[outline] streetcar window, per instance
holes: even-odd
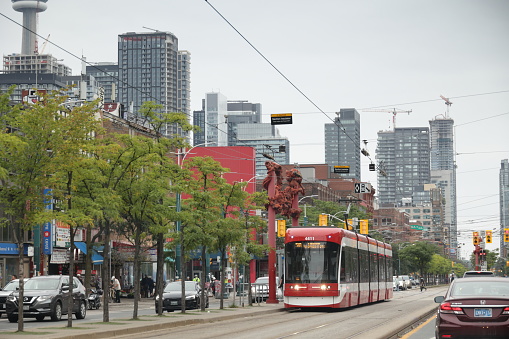
[[[339,245],[335,243],[325,242],[307,242],[299,242],[289,243],[285,245],[285,283],[337,283],[339,272]]]

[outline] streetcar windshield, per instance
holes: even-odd
[[[302,242],[294,242],[285,244],[285,259],[286,263],[285,274],[285,283],[338,283],[339,244],[329,242],[311,241],[304,241]]]

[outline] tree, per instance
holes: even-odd
[[[190,249],[199,247],[201,251],[202,262],[204,263],[206,259],[207,248],[211,248],[217,241],[218,229],[225,227],[222,222],[226,210],[224,210],[224,198],[222,194],[229,185],[222,176],[228,170],[210,157],[195,157],[185,162],[184,167],[193,173],[194,180],[187,180],[181,191],[190,197],[184,200],[184,211],[185,218],[182,229],[184,240],[184,247]],[[205,289],[206,265],[202,263],[201,296],[200,301],[205,301]],[[205,311],[205,303],[201,302],[201,310]],[[181,311],[185,312],[185,303]]]
[[[169,156],[168,152],[184,148],[189,146],[182,133],[175,133],[169,137],[167,132],[172,129],[178,131],[182,131],[186,133],[197,130],[199,127],[193,126],[189,123],[185,114],[172,112],[168,113],[164,113],[164,106],[151,101],[143,103],[139,111],[141,116],[145,117],[152,129],[157,132],[155,135],[155,139],[160,146],[159,150],[161,159]],[[170,225],[176,218],[176,214],[172,217],[173,212],[164,206],[174,206],[176,203],[167,203],[168,194],[161,199],[162,214],[157,214],[160,216],[149,215],[151,222],[150,230],[153,235],[156,242],[157,254],[156,293],[159,297],[157,310],[159,315],[162,315],[162,297],[164,285],[163,282],[163,269],[165,253],[165,235]],[[165,174],[175,183],[180,176],[179,172],[183,172],[179,166],[173,170]],[[171,185],[168,192],[180,192],[176,190],[179,185]],[[161,131],[165,130],[168,137],[162,137]],[[165,217],[165,212],[170,213]]]
[[[437,246],[426,242],[417,242],[400,249],[400,255],[401,259],[408,261],[412,269],[418,271],[421,276],[425,274],[429,268],[433,255],[439,253],[439,250]]]
[[[23,247],[24,232],[32,230],[34,225],[50,221],[55,218],[74,225],[84,217],[71,208],[65,214],[46,211],[42,191],[48,188],[57,193],[64,183],[58,180],[62,171],[59,165],[65,157],[75,155],[76,150],[86,144],[88,137],[97,127],[94,117],[94,102],[67,110],[62,106],[67,97],[56,91],[36,104],[24,107],[18,106],[6,108],[4,96],[0,101],[1,110],[0,125],[4,127],[1,132],[0,145],[0,203],[4,208],[4,217],[1,221],[3,226],[7,226],[12,230],[15,241],[18,245],[19,259],[18,275],[20,279],[19,297],[22,301],[24,288]],[[19,312],[18,331],[23,331],[23,314],[22,303],[20,303]]]

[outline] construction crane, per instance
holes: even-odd
[[[393,115],[392,122],[393,120],[393,130],[395,130],[396,126],[396,115],[400,113],[405,113],[409,114],[413,111],[411,110],[402,110],[394,108],[392,109],[388,109],[382,110],[384,109],[376,110],[361,110],[364,112],[375,112],[392,113]]]
[[[143,26],[141,27],[143,28],[157,32],[162,32],[160,30],[154,29],[149,27]]]
[[[446,118],[449,118],[449,109],[452,104],[453,103],[449,100],[450,99],[445,97],[441,95],[439,96],[444,100],[447,107],[446,112]]]

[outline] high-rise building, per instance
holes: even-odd
[[[353,108],[341,109],[338,114],[333,123],[325,124],[325,161],[329,166],[331,172],[333,172],[334,166],[349,166],[349,173],[339,174],[341,177],[350,178],[354,178],[361,181],[360,151],[360,114]]]
[[[163,106],[162,112],[183,112],[189,116],[189,105],[190,53],[186,51],[178,52],[178,38],[170,32],[158,32],[140,33],[129,32],[118,36],[118,68],[119,72],[118,95],[118,101],[128,107],[128,119],[135,119],[139,114],[139,110],[144,102],[151,101]],[[166,126],[162,133],[166,135],[181,133],[172,126]]]
[[[456,188],[456,174],[453,125],[454,127],[454,120],[447,117],[430,120],[430,156],[431,182],[441,189],[442,196],[444,201],[444,226],[446,233],[448,255],[453,258],[457,258],[457,251],[458,247],[457,238],[457,211]]]
[[[96,80],[98,84],[102,89],[104,101],[110,103],[117,102],[118,98],[118,80],[119,74],[118,67],[118,63],[106,62],[101,62],[94,65],[86,66],[86,74],[93,76]]]
[[[500,217],[500,252],[501,256],[505,258],[509,258],[509,242],[504,242],[504,229],[509,228],[509,163],[508,159],[504,159],[501,161],[501,165],[499,177],[499,181]]]
[[[290,146],[288,138],[280,136],[279,132],[275,127],[269,123],[248,123],[237,125],[237,146],[250,146],[256,149],[256,176],[263,176],[268,173],[264,163],[268,160],[263,154],[273,157],[274,161],[282,165],[289,164],[290,156]]]
[[[425,127],[410,127],[408,128],[396,128],[392,131],[378,131],[378,138],[377,153],[376,157],[379,165],[382,170],[378,174],[378,196],[380,205],[384,207],[391,206],[404,206],[407,202],[412,200],[413,193],[416,187],[430,183],[430,157],[429,128]]]
[[[260,103],[251,103],[246,100],[239,100],[233,101],[227,100],[227,108],[228,144],[230,146],[237,145],[237,141],[238,127],[236,127],[240,124],[253,123],[261,123],[261,112],[262,108]]]

